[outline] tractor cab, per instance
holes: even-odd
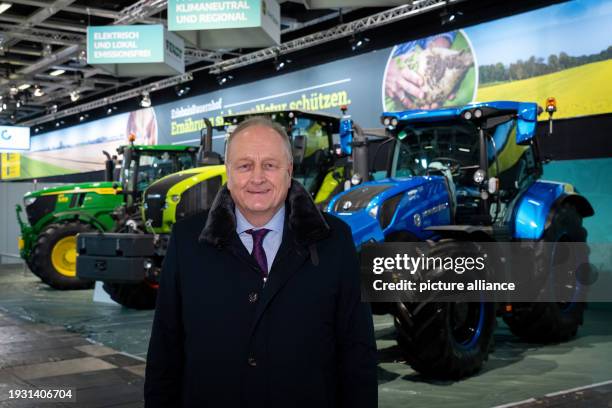
[[[378,178],[374,181],[366,182],[334,197],[327,210],[343,218],[352,228],[357,246],[372,240],[379,242],[393,238],[398,234],[407,239],[419,240],[432,238],[446,229],[459,233],[469,230],[488,228],[508,237],[518,228],[512,214],[528,189],[533,186],[542,173],[535,133],[537,115],[542,112],[535,103],[528,103],[500,101],[433,110],[416,110],[382,114],[381,121],[386,130],[387,142],[393,145],[386,178]],[[353,141],[354,168],[362,168],[360,174],[369,175],[368,148]]]
[[[125,195],[127,204],[132,205],[137,201],[147,187],[153,182],[167,175],[195,167],[197,163],[196,157],[198,149],[197,147],[189,146],[161,145],[157,146],[139,145],[127,145],[117,149],[119,155],[123,155],[118,183]]]
[[[530,185],[541,173],[541,164],[536,158],[536,148],[533,142],[533,129],[530,135],[526,135],[523,128],[525,120],[518,115],[518,107],[506,105],[486,106],[482,104],[475,107],[466,106],[459,113],[455,108],[430,112],[405,112],[400,114],[384,115],[382,120],[389,132],[397,140],[390,170],[390,177],[399,178],[421,176],[442,176],[448,189],[450,211],[455,223],[466,224],[489,224],[499,221],[502,208],[507,206],[518,193]],[[538,106],[531,104],[524,109],[535,113]]]
[[[422,177],[436,176],[442,178],[446,186],[449,199],[448,206],[453,224],[486,225],[502,222],[507,208],[519,194],[531,185],[542,173],[541,163],[537,156],[537,147],[534,137],[538,106],[532,103],[496,102],[494,103],[469,105],[461,108],[451,108],[434,111],[413,111],[383,114],[382,121],[388,132],[396,141],[389,174],[391,178]]]

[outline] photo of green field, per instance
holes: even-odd
[[[612,111],[612,80],[612,59],[606,60],[583,65],[548,74],[521,80],[511,81],[478,87],[476,101],[481,102],[500,100],[531,101],[544,105],[548,97],[556,97],[558,110],[554,118],[564,118],[605,113]]]
[[[33,159],[27,156],[27,154],[21,154],[20,178],[29,178],[46,177],[52,175],[69,174],[78,172],[78,170],[65,168],[39,160]]]

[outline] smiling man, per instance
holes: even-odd
[[[145,400],[146,407],[259,407],[263,408],[330,407],[372,408],[377,406],[376,351],[369,305],[361,303],[357,256],[348,226],[332,216],[321,213],[306,190],[292,178],[292,153],[290,141],[283,128],[263,117],[255,117],[240,124],[229,138],[226,152],[227,186],[221,189],[209,211],[176,223],[164,263],[146,369]]]

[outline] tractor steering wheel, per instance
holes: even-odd
[[[453,158],[447,157],[436,157],[432,159],[431,159],[429,163],[438,162],[445,164],[450,164],[448,168],[453,176],[455,176],[459,175],[461,168],[461,163],[457,160]]]

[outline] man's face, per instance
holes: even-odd
[[[292,165],[289,161],[284,142],[279,134],[267,126],[255,125],[248,128],[235,135],[229,147],[226,166],[228,177],[227,186],[238,209],[255,226],[260,226],[266,223],[282,205],[286,198],[291,181]]]

